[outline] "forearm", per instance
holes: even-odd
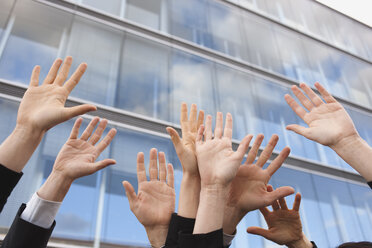
[[[9,169],[16,172],[21,172],[26,164],[41,141],[43,136],[43,132],[36,131],[26,127],[19,127],[17,126],[6,140],[1,144],[0,149],[0,164],[2,164]]]
[[[370,161],[372,157],[372,149],[360,136],[356,135],[352,136],[342,139],[337,145],[331,147],[341,158],[358,172],[362,176],[368,181],[372,181],[372,165]]]
[[[196,217],[199,204],[200,190],[200,177],[199,175],[195,175],[193,176],[186,173],[184,173],[181,184],[179,200],[178,215],[182,217],[195,219]]]
[[[232,235],[235,233],[236,229],[237,226],[246,213],[243,213],[234,208],[235,207],[226,206],[225,208],[224,215],[223,226],[223,230],[224,234]]]
[[[195,225],[193,233],[198,234],[208,233],[222,228],[223,224],[224,209],[226,200],[227,194],[226,188],[222,186],[215,186],[211,187],[201,187],[200,197],[200,201],[197,213]]]
[[[169,226],[156,226],[152,227],[145,227],[148,238],[150,243],[152,247],[157,248],[163,247],[165,244],[167,236]]]
[[[60,175],[56,173],[52,172],[37,193],[41,198],[49,201],[62,202],[68,192],[70,187],[72,183],[72,180],[68,180],[61,175]]]
[[[294,242],[289,243],[291,244],[287,244],[285,245],[289,248],[313,248],[313,244],[309,241],[305,235],[304,233],[302,236],[302,239],[298,240]]]

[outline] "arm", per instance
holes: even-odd
[[[204,125],[200,128],[197,136],[196,145],[197,158],[201,180],[201,186],[200,201],[193,234],[200,234],[207,233],[221,229],[223,224],[224,208],[227,198],[228,189],[232,181],[235,176],[246,151],[253,136],[249,135],[243,139],[236,152],[232,151],[232,118],[230,114],[227,114],[225,128],[223,131],[223,118],[222,113],[218,113],[217,116],[214,138],[212,140],[212,117],[207,115],[204,138],[204,142],[202,138],[204,130]]]
[[[268,144],[260,155],[256,163],[254,164],[258,151],[264,137],[263,135],[258,135],[252,147],[249,152],[245,163],[239,167],[236,177],[233,180],[229,192],[224,214],[223,231],[227,234],[232,234],[236,231],[236,227],[244,216],[250,211],[270,205],[278,199],[294,193],[294,189],[288,186],[279,188],[274,191],[267,191],[267,184],[272,176],[281,166],[289,154],[290,150],[288,147],[284,148],[281,152],[270,164],[266,169],[262,169],[271,156],[274,149],[279,139],[277,135],[273,135],[268,143]]]
[[[69,108],[65,108],[64,105],[69,94],[77,84],[84,73],[87,67],[86,63],[81,64],[70,78],[66,81],[72,61],[72,57],[67,57],[59,72],[58,70],[62,63],[62,59],[57,59],[54,63],[42,85],[39,85],[40,66],[36,66],[33,70],[29,86],[23,97],[18,112],[16,127],[7,139],[0,145],[0,163],[10,169],[16,172],[21,172],[27,162],[37,147],[46,131],[58,124],[74,117],[96,109],[96,107],[91,105],[83,105]]]
[[[111,159],[106,159],[101,161],[95,162],[97,158],[105,148],[109,145],[116,133],[115,129],[110,130],[105,138],[96,145],[102,135],[108,121],[103,120],[92,136],[92,132],[100,118],[94,118],[80,138],[77,137],[82,120],[80,117],[75,123],[69,139],[64,145],[58,155],[50,175],[37,193],[37,201],[43,204],[32,204],[36,199],[31,199],[27,206],[23,205],[17,215],[7,235],[4,240],[2,247],[46,247],[51,234],[55,225],[54,218],[60,204],[63,200],[72,182],[78,178],[92,174],[101,169],[116,162]],[[54,216],[49,216],[50,213]]]
[[[302,231],[302,226],[300,217],[299,213],[299,209],[301,200],[301,194],[297,193],[293,206],[292,210],[288,209],[285,199],[281,197],[277,202],[276,199],[272,205],[273,211],[271,212],[265,207],[259,209],[263,215],[268,226],[268,230],[258,227],[248,227],[247,232],[252,234],[259,235],[280,245],[285,245],[290,248],[313,248],[313,244],[306,238]],[[273,190],[271,186],[268,186],[268,191],[270,192]]]
[[[198,129],[203,124],[204,118],[204,113],[201,109],[197,119],[197,106],[194,104],[191,105],[190,115],[188,119],[188,112],[186,103],[182,103],[181,108],[181,119],[182,141],[180,138],[176,130],[170,127],[166,128],[170,135],[177,154],[183,169],[183,174],[180,191],[178,215],[182,217],[195,219],[199,203],[200,187],[200,177],[197,165],[197,161],[195,147],[195,142]]]
[[[149,167],[150,181],[147,181],[143,153],[138,153],[137,158],[137,168],[138,190],[138,194],[136,194],[132,185],[128,181],[123,181],[123,183],[130,206],[130,208],[139,221],[145,228],[150,242],[152,246],[157,248],[161,247],[165,244],[172,213],[174,212],[175,206],[174,174],[172,165],[168,163],[168,171],[166,165],[165,154],[162,152],[159,153],[159,169],[157,165],[157,150],[153,148],[150,152],[150,165]]]
[[[305,84],[299,84],[308,97],[307,98],[297,86],[292,86],[292,91],[307,111],[302,107],[289,95],[285,95],[285,99],[294,112],[310,127],[307,128],[293,124],[287,126],[287,129],[295,132],[307,138],[331,148],[346,162],[368,181],[372,181],[372,167],[369,160],[372,156],[372,149],[358,134],[350,117],[342,105],[333,98],[319,83],[315,83],[315,86],[321,94],[322,98],[315,94],[311,88]]]

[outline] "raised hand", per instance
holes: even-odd
[[[204,111],[200,110],[198,115],[197,110],[197,106],[194,104],[191,105],[190,115],[188,119],[187,103],[182,103],[181,108],[181,118],[180,118],[182,134],[182,141],[176,130],[167,126],[167,130],[170,135],[177,154],[183,169],[183,175],[181,185],[179,200],[178,215],[188,218],[196,218],[197,209],[199,204],[200,186],[200,178],[197,164],[196,149],[196,138],[199,127],[203,124],[204,118]]]
[[[297,103],[290,95],[286,94],[285,99],[294,112],[309,126],[308,128],[295,124],[288,125],[287,129],[295,132],[307,138],[324,145],[332,147],[337,145],[344,140],[350,138],[357,137],[358,134],[350,117],[342,105],[333,98],[319,83],[315,83],[315,86],[321,94],[324,100],[324,101],[307,85],[301,82],[300,86],[307,96],[307,98],[297,86],[292,86],[292,91],[301,103],[306,109],[306,110]]]
[[[159,169],[158,166],[157,150],[153,148],[150,152],[150,162],[149,169],[150,181],[147,180],[143,153],[138,153],[137,158],[137,168],[138,190],[137,196],[132,185],[128,181],[123,181],[123,183],[130,206],[130,208],[139,221],[145,228],[150,242],[153,247],[160,247],[165,244],[168,228],[172,213],[175,211],[175,201],[174,178],[173,166],[169,163],[166,169],[165,153],[159,151]]]
[[[68,81],[67,79],[72,62],[72,57],[66,57],[66,58],[60,70],[59,69],[62,63],[62,59],[56,59],[42,85],[39,85],[40,66],[36,66],[33,70],[29,86],[24,95],[18,111],[17,126],[30,128],[35,132],[44,132],[56,125],[72,118],[90,111],[96,110],[95,106],[87,104],[77,106],[69,108],[64,107],[66,100],[71,92],[78,83],[87,68],[87,64],[81,63]]]
[[[290,149],[286,146],[275,159],[270,164],[265,170],[263,167],[271,156],[274,149],[279,139],[277,135],[273,135],[268,143],[268,144],[260,155],[256,163],[254,164],[259,148],[263,140],[264,136],[259,134],[249,152],[246,160],[244,164],[240,166],[236,175],[232,182],[228,195],[227,201],[224,214],[224,221],[223,225],[224,233],[231,234],[235,232],[237,226],[242,218],[250,211],[267,206],[271,204],[278,199],[294,193],[294,189],[288,186],[279,188],[274,191],[267,191],[267,184],[272,176],[281,166],[290,153]]]
[[[44,184],[39,190],[38,193],[41,198],[48,200],[61,202],[67,193],[69,188],[75,179],[92,174],[112,164],[116,164],[116,161],[112,159],[106,159],[96,162],[95,162],[98,157],[107,147],[110,144],[116,133],[116,129],[111,129],[105,137],[98,143],[107,125],[107,120],[102,120],[93,134],[93,131],[99,121],[99,117],[95,117],[89,124],[83,133],[80,138],[78,138],[79,130],[82,123],[82,118],[77,119],[73,127],[69,138],[60,151],[57,157],[50,175]]]
[[[77,84],[84,73],[87,67],[86,63],[81,64],[69,79],[66,81],[72,61],[72,57],[67,57],[61,69],[59,70],[62,63],[62,59],[56,59],[42,85],[39,85],[40,66],[36,66],[33,70],[30,82],[29,87],[25,93],[19,107],[16,126],[12,133],[3,143],[0,147],[0,163],[12,170],[18,172],[22,170],[42,139],[46,131],[56,125],[72,118],[90,111],[96,110],[96,106],[86,104],[69,108],[64,107],[67,98],[70,93]]]
[[[285,245],[292,248],[312,248],[313,246],[311,242],[305,236],[302,231],[302,226],[300,217],[299,210],[301,199],[301,194],[297,192],[295,199],[292,210],[288,209],[285,199],[281,198],[277,201],[272,204],[273,211],[269,211],[266,207],[260,209],[260,211],[263,215],[268,226],[268,230],[258,227],[248,227],[247,232],[252,234],[259,235],[280,245]],[[268,186],[268,190],[269,192],[273,190],[271,186]]]
[[[334,99],[319,83],[315,83],[315,87],[317,88],[324,100],[314,93],[312,89],[305,84],[300,84],[300,86],[307,95],[308,99],[297,86],[292,86],[292,90],[301,103],[309,112],[302,107],[289,95],[285,95],[285,99],[294,112],[308,124],[309,128],[294,124],[288,125],[287,129],[295,132],[309,139],[330,147],[347,163],[357,171],[368,181],[372,181],[372,167],[369,161],[372,156],[372,149],[358,134],[350,117],[341,104]]]
[[[226,116],[226,123],[223,130],[223,117],[222,113],[217,113],[217,117],[214,135],[212,139],[212,116],[207,116],[205,127],[204,142],[202,138],[205,126],[201,126],[198,132],[196,144],[197,159],[201,181],[201,186],[200,201],[194,229],[194,234],[203,233],[207,233],[222,228],[224,211],[227,194],[231,182],[235,176],[250,142],[252,135],[245,136],[235,153],[232,149],[232,118],[229,112]]]

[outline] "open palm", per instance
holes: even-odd
[[[278,244],[283,245],[290,245],[295,242],[299,240],[303,237],[301,220],[300,217],[299,210],[301,199],[301,195],[297,192],[293,206],[292,210],[288,209],[284,198],[282,198],[278,201],[276,201],[272,206],[274,211],[270,211],[266,208],[261,208],[260,210],[263,215],[268,226],[268,230],[258,227],[249,227],[246,231],[252,234],[260,235]]]
[[[168,164],[168,171],[166,168],[165,155],[161,151],[159,154],[159,172],[158,174],[157,161],[157,152],[155,148],[150,151],[150,164],[149,168],[150,176],[150,181],[147,181],[143,153],[139,153],[137,157],[138,194],[136,194],[132,185],[126,181],[123,182],[129,202],[131,210],[135,215],[141,224],[147,228],[155,226],[168,226],[171,218],[171,216],[175,209],[175,198],[174,181],[173,168],[171,164]]]
[[[69,95],[77,84],[87,68],[87,64],[81,64],[73,74],[70,79],[66,81],[72,61],[72,57],[67,57],[58,74],[59,68],[62,62],[62,59],[57,59],[54,63],[42,85],[39,85],[40,66],[36,66],[33,71],[31,78],[29,87],[25,93],[22,100],[18,111],[17,124],[19,126],[31,125],[32,130],[43,132],[58,124],[74,117],[96,109],[96,107],[92,105],[86,104],[69,108],[64,106]]]
[[[80,118],[76,121],[68,141],[66,142],[57,156],[53,170],[53,171],[63,175],[68,179],[74,180],[83,176],[89,175],[111,164],[115,163],[115,161],[111,159],[107,159],[96,162],[95,161],[105,148],[110,144],[116,133],[116,129],[111,129],[103,140],[97,144],[101,137],[107,124],[107,120],[102,120],[94,133],[93,131],[99,120],[98,116],[91,121],[86,129],[79,139],[78,137],[79,129],[83,120]]]
[[[335,145],[344,138],[358,134],[350,117],[342,105],[338,102],[318,83],[314,84],[321,94],[325,102],[317,95],[313,91],[310,87],[305,84],[300,84],[300,86],[307,95],[308,97],[305,96],[297,86],[293,86],[292,90],[301,103],[309,112],[308,112],[302,107],[289,95],[285,95],[285,98],[288,104],[292,109],[309,127],[307,128],[299,125],[293,124],[287,126],[287,129],[291,130],[307,138],[327,146],[331,146]]]

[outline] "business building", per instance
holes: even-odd
[[[147,162],[150,148],[155,147],[164,152],[176,168],[176,189],[178,195],[182,173],[181,167],[164,127],[171,126],[178,128],[180,102],[194,103],[211,115],[219,111],[232,113],[234,120],[234,146],[248,133],[264,133],[267,141],[274,132],[281,137],[275,155],[285,146],[290,146],[292,151],[284,166],[275,174],[270,183],[275,187],[290,185],[303,195],[301,214],[305,234],[320,247],[334,247],[343,242],[352,241],[372,240],[372,192],[361,177],[331,150],[286,130],[285,125],[293,123],[304,124],[286,104],[283,97],[293,84],[320,82],[343,104],[352,117],[361,136],[372,145],[372,32],[371,28],[312,0],[59,0],[0,0],[0,141],[4,140],[14,127],[18,105],[27,85],[34,64],[42,65],[41,76],[43,80],[55,58],[73,55],[75,68],[80,62],[88,62],[88,70],[68,101],[68,105],[95,103],[99,110],[92,114],[107,118],[118,131],[116,138],[102,156],[117,159],[117,164],[98,173],[78,180],[72,186],[59,212],[50,247],[149,247],[145,231],[130,210],[121,181],[128,180],[136,187],[136,154],[143,150]],[[58,126],[49,131],[25,169],[23,178],[11,196],[0,217],[0,231],[2,240],[22,202],[26,202],[48,176],[58,151],[68,137],[73,120]],[[258,210],[248,214],[240,224],[232,248],[279,247],[273,243],[244,232],[248,226],[265,226],[265,222]],[[85,125],[92,116],[86,115]]]

